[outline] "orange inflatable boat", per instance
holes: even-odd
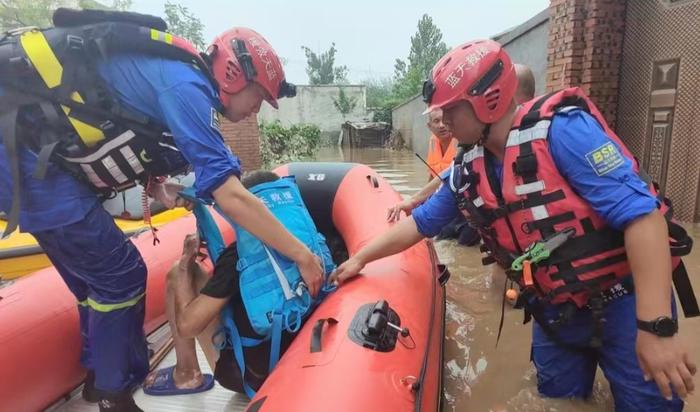
[[[404,252],[369,264],[360,275],[330,295],[311,316],[249,406],[247,411],[335,411],[437,411],[440,406],[445,306],[445,294],[442,282],[447,280],[438,269],[436,253],[429,242],[421,242]],[[387,229],[386,209],[402,199],[398,193],[369,167],[346,163],[298,163],[277,169],[278,174],[295,176],[305,202],[320,231],[328,237],[332,249],[338,249],[331,241],[340,233],[350,256]],[[402,333],[387,323],[398,326]]]
[[[447,272],[439,269],[435,252],[430,242],[422,242],[404,252],[369,264],[361,274],[330,295],[311,316],[268,379],[248,406],[248,411],[438,411],[440,406],[445,308],[444,282]],[[85,373],[79,365],[79,334],[76,301],[52,267],[19,279],[0,290],[0,411],[36,411],[51,405],[79,385]],[[324,233],[335,256],[354,253],[388,228],[386,209],[402,198],[386,181],[366,166],[346,163],[296,163],[277,169],[280,175],[294,174],[305,202],[320,231]],[[161,227],[159,234],[161,243],[154,248],[150,232],[132,239],[141,252],[148,267],[146,329],[149,333],[164,323],[164,276],[180,255],[185,234],[195,232],[194,217],[188,216]],[[232,241],[232,229],[217,216],[226,241]]]
[[[79,364],[80,342],[78,315],[75,297],[71,294],[54,268],[50,267],[40,271],[0,285],[0,373],[0,411],[39,411],[54,403],[81,384],[85,372]],[[161,227],[158,233],[160,243],[154,247],[152,234],[147,232],[132,238],[144,258],[148,271],[145,330],[149,334],[166,322],[164,301],[165,293],[165,275],[182,253],[182,242],[186,234],[195,232],[195,221],[193,216],[187,216]],[[233,230],[219,220],[224,231],[224,238],[230,242],[233,238]]]

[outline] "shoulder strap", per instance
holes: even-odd
[[[514,125],[513,129],[525,130],[533,126],[541,120],[551,118],[555,112],[564,107],[572,106],[580,108],[594,115],[598,118],[599,113],[581,89],[577,87],[572,87],[565,89],[555,91],[536,98],[524,104],[522,109],[527,111]]]
[[[545,95],[541,96],[537,98],[532,102],[530,107],[527,112],[522,118],[518,127],[521,131],[522,130],[529,128],[533,126],[542,119],[542,114],[541,116],[540,110],[546,101],[558,92],[552,92]]]

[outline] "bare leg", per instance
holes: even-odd
[[[176,279],[185,276],[191,280],[190,284],[193,294],[197,296],[207,277],[199,264],[180,265],[177,261],[168,274],[167,278],[166,301],[166,313],[174,343],[177,358],[176,367],[173,373],[173,379],[177,387],[182,389],[195,388],[201,385],[203,379],[197,358],[195,342],[194,338],[184,338],[180,336],[177,329],[174,288]],[[183,252],[182,261],[189,261],[195,257],[197,252],[197,244],[192,245],[186,240]],[[155,380],[155,373],[151,373],[145,380],[144,386],[149,387]],[[185,270],[189,273],[181,273]]]
[[[214,371],[216,363],[219,357],[219,350],[214,345],[212,340],[214,335],[218,330],[220,326],[220,320],[217,316],[202,332],[201,334],[196,337],[205,355],[207,361],[212,371]]]
[[[212,371],[214,371],[216,362],[219,356],[219,350],[213,345],[213,338],[220,326],[220,319],[217,315],[197,337],[200,346]],[[193,282],[197,295],[205,285],[209,278],[200,267],[202,266],[198,266],[198,270],[195,270]]]
[[[219,350],[213,345],[213,338],[220,326],[220,319],[217,315],[197,337],[199,344],[212,371],[214,371],[216,362],[219,356]],[[187,358],[182,363],[182,371],[186,371],[196,367],[196,372],[200,371],[194,343],[194,339],[185,339],[178,336],[178,338],[175,342],[179,341],[186,342],[186,347],[181,350],[186,353]],[[200,291],[206,284],[209,278],[200,265],[196,265],[191,275],[193,291],[195,295],[199,295]],[[180,370],[181,367],[180,356],[176,345],[176,352],[178,360],[176,370]],[[171,299],[167,302],[172,306],[167,310],[172,310],[173,316],[175,312],[174,307],[174,299]],[[201,385],[201,372],[198,379]],[[171,329],[176,327],[171,324]],[[172,318],[168,315],[170,319],[174,319],[174,315]]]

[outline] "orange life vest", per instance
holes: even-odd
[[[512,128],[507,140],[503,164],[502,186],[486,159],[490,154],[481,146],[476,146],[461,159],[463,169],[468,173],[469,186],[458,198],[460,208],[467,211],[470,219],[480,232],[488,255],[484,263],[496,261],[508,270],[515,257],[522,255],[528,246],[559,232],[573,229],[573,236],[562,246],[554,251],[549,259],[532,268],[533,285],[524,284],[522,273],[509,272],[511,279],[518,281],[522,289],[531,288],[542,300],[555,304],[572,302],[581,309],[591,298],[617,283],[630,274],[630,268],[625,253],[623,232],[609,227],[584,199],[578,196],[558,170],[550,153],[547,141],[552,118],[557,112],[575,109],[583,109],[597,119],[606,133],[620,148],[624,156],[632,161],[635,171],[641,174],[638,163],[616,134],[609,128],[598,110],[579,88],[570,88],[529,101],[519,108]],[[662,201],[661,211],[668,220],[672,256],[680,256],[689,253],[692,242],[683,229],[671,219],[672,212],[666,202]],[[657,197],[656,188],[648,178],[650,192]],[[679,266],[681,259],[674,257],[674,268]]]
[[[430,141],[427,162],[431,170],[429,171],[431,179],[437,176],[434,172],[441,173],[450,167],[455,156],[456,152],[457,141],[453,138],[450,142],[447,150],[443,153],[440,141],[435,135],[432,135]]]

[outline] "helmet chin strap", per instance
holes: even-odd
[[[482,131],[480,139],[478,140],[476,144],[482,146],[484,145],[487,140],[490,133],[491,124],[486,124]]]

